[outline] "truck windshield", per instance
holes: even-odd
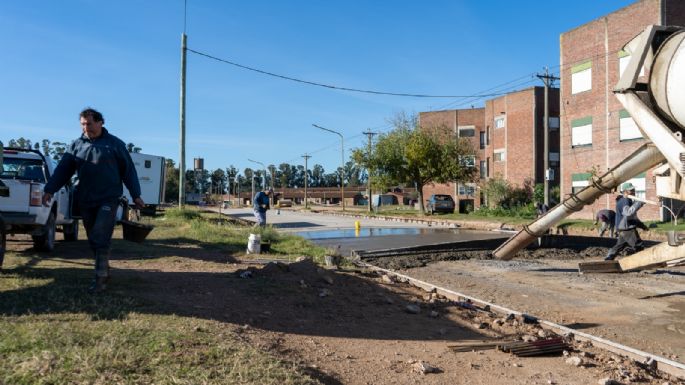
[[[32,181],[43,183],[45,183],[46,179],[44,171],[43,162],[38,159],[29,159],[13,158],[5,156],[3,161],[1,178],[8,179],[14,179]]]

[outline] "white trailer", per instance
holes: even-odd
[[[154,214],[158,205],[164,202],[165,193],[166,169],[165,158],[161,156],[137,153],[130,153],[131,157],[135,166],[137,173],[141,190],[141,197],[146,204],[146,208],[145,212]],[[132,199],[127,188],[124,185],[124,195],[132,204]]]

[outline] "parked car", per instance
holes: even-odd
[[[450,195],[438,194],[432,194],[426,203],[426,211],[433,215],[436,211],[437,212],[455,213],[455,203],[453,199]]]
[[[55,193],[52,200],[47,207],[42,204],[43,187],[56,167],[56,162],[46,157],[38,151],[18,148],[4,148],[3,153],[4,157],[0,171],[0,181],[6,191],[0,195],[0,214],[4,222],[4,228],[7,234],[13,234],[22,233],[31,235],[35,249],[45,251],[52,251],[54,247],[56,229],[59,225],[64,234],[65,241],[74,241],[78,239],[78,219],[72,218],[71,205],[74,186],[70,183]]]
[[[277,202],[277,206],[280,208],[281,207],[292,207],[293,203],[292,200],[286,199],[282,199]]]

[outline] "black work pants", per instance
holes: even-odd
[[[605,260],[613,260],[622,250],[627,249],[628,254],[632,254],[639,251],[643,250],[643,243],[636,229],[631,229],[627,230],[619,230],[617,243],[609,250]]]

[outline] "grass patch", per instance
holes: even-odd
[[[258,350],[239,340],[233,328],[216,322],[166,315],[131,314],[126,320],[94,321],[85,316],[73,315],[56,316],[52,315],[5,317],[0,323],[0,383],[13,385],[36,384],[224,384],[230,383],[253,384],[315,384],[319,382],[301,373],[297,367]]]
[[[317,373],[281,359],[268,350],[260,350],[243,337],[241,327],[209,317],[203,319],[176,315],[182,313],[145,299],[150,290],[164,290],[164,286],[149,285],[143,274],[115,274],[118,288],[96,296],[88,294],[86,290],[93,275],[93,265],[85,239],[74,243],[60,243],[51,256],[30,251],[7,252],[3,271],[0,275],[0,384],[236,384],[318,384]],[[114,236],[113,255],[128,261],[139,259],[139,263],[195,263],[195,259],[208,255],[243,256],[249,234],[257,230],[264,238],[272,242],[272,253],[289,258],[304,255],[320,259],[325,251],[298,237],[278,234],[273,228],[259,229],[211,222],[212,215],[193,210],[168,210],[161,216],[143,219],[156,227],[143,244],[137,244],[121,240],[121,229],[117,228]],[[273,285],[261,285],[264,291],[276,293],[283,289]],[[206,261],[221,263],[218,268],[224,269],[226,259],[212,259],[207,257]],[[195,264],[195,269],[202,269],[202,265]],[[190,286],[189,290],[201,290]]]

